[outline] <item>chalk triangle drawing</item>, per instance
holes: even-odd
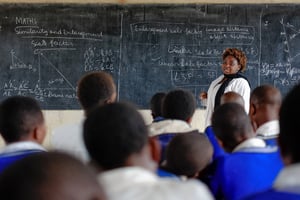
[[[39,61],[39,73],[40,87],[44,89],[59,90],[65,89],[68,90],[75,90],[75,87],[67,77],[62,70],[60,70],[59,66],[59,62],[55,62],[51,61],[51,59],[47,57],[47,55],[41,51],[39,53],[38,51]]]

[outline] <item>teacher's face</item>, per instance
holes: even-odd
[[[223,60],[222,69],[223,73],[226,74],[235,74],[241,69],[241,65],[240,65],[235,57],[228,55],[230,56],[228,56]]]

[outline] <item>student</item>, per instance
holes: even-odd
[[[96,108],[87,118],[84,124],[84,140],[88,151],[95,165],[99,172],[98,179],[102,184],[110,200],[130,200],[134,199],[145,200],[151,199],[160,200],[177,200],[186,198],[191,200],[208,199],[213,199],[207,188],[201,183],[196,181],[178,182],[170,179],[161,179],[155,175],[156,165],[152,158],[148,140],[148,130],[142,117],[135,108],[127,104],[121,103],[115,103]]]
[[[201,173],[208,165],[212,160],[212,155],[213,151],[212,146],[207,138],[204,134],[200,134],[197,132],[189,132],[191,133],[180,134],[176,135],[170,142],[167,147],[166,152],[166,162],[163,168],[168,171],[176,175],[185,179],[188,178],[199,178]]]
[[[114,102],[116,99],[116,87],[113,79],[111,75],[103,71],[99,72],[91,72],[85,75],[79,80],[77,93],[78,99],[84,111],[85,116],[96,106]],[[75,156],[85,162],[89,161],[89,157],[84,145],[82,137],[82,129],[83,119],[81,122],[62,126],[55,129],[52,134],[51,140],[51,144],[54,149],[63,151],[71,154]]]
[[[150,132],[148,136],[157,138],[160,142],[162,155],[161,162],[165,157],[165,149],[170,140],[178,133],[184,133],[196,130],[190,126],[190,124],[194,113],[196,108],[196,100],[192,93],[186,90],[176,89],[169,92],[165,97],[163,101],[162,110],[163,117],[166,119],[155,123],[152,123],[149,127]]]
[[[300,129],[300,121],[298,116],[300,112],[300,85],[298,84],[289,92],[283,101],[279,115],[280,131],[278,138],[278,143],[285,166],[285,167],[280,173],[273,184],[272,188],[266,191],[257,194],[246,199],[250,200],[263,200],[267,199],[286,200],[296,200],[300,199],[300,144],[299,146],[300,137],[299,133]]]
[[[94,200],[105,200],[106,197],[95,176],[85,165],[74,158],[65,154],[50,152],[52,153],[34,154],[14,163],[0,175],[0,193],[1,199],[14,200],[26,199],[29,200]]]
[[[166,95],[167,94],[163,92],[159,92],[155,94],[154,94],[151,99],[150,102],[150,106],[151,114],[153,118],[153,122],[157,122],[163,120],[164,118],[162,116],[162,104],[163,100]]]
[[[6,145],[0,152],[0,172],[1,172],[15,161],[34,153],[44,152],[46,151],[41,145],[43,141],[46,134],[46,128],[44,118],[40,106],[36,100],[32,98],[28,97],[20,96],[15,96],[5,99],[0,105],[0,132],[4,140]]]
[[[233,200],[240,199],[254,193],[265,190],[271,186],[282,166],[282,162],[278,153],[276,147],[267,147],[264,141],[260,138],[256,138],[249,118],[244,109],[241,105],[234,103],[227,103],[218,107],[214,112],[212,119],[212,127],[223,148],[231,154],[218,158],[216,162],[216,170],[211,182],[211,187],[213,192],[217,199],[223,199]]]
[[[277,138],[279,134],[279,112],[281,104],[282,99],[280,91],[274,87],[270,85],[263,85],[254,89],[251,94],[250,101],[250,108],[249,115],[252,122],[253,127],[256,132],[257,137],[264,139],[267,144],[273,146],[277,146]]]
[[[214,160],[219,157],[225,155],[225,153],[222,147],[220,147],[220,146],[213,131],[212,126],[208,126],[205,130],[204,132],[213,146],[213,160]],[[229,92],[225,92],[227,93],[223,94],[220,101],[222,105],[226,103],[237,103],[244,107],[244,100],[242,96],[235,92],[231,91]]]

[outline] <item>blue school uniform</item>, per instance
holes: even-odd
[[[294,164],[289,166],[288,166],[283,169],[278,176],[275,181],[272,188],[267,190],[250,196],[244,199],[247,200],[270,200],[268,199],[275,200],[299,200],[300,198],[300,164]]]
[[[24,142],[17,142],[6,146],[0,155],[0,173],[8,167],[8,166],[21,159],[32,154],[37,153],[45,152],[45,149],[41,146],[40,145],[33,142],[26,141]]]
[[[277,138],[279,134],[280,130],[279,129],[279,121],[277,120],[274,120],[267,122],[261,125],[256,131],[257,137],[263,139],[269,147],[270,146],[278,146],[277,143]]]
[[[264,141],[258,138],[252,138],[243,142],[235,149],[233,153],[227,155],[219,158],[216,161],[216,170],[212,178],[210,185],[213,193],[217,199],[237,200],[247,196],[267,189],[271,187],[274,180],[283,166],[277,147],[266,147]]]
[[[208,126],[205,130],[204,132],[208,138],[213,147],[213,159],[214,161],[217,157],[224,156],[226,153],[223,149],[219,144],[217,141],[217,139],[213,131],[212,126]]]

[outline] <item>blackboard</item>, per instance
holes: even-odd
[[[246,75],[250,82],[252,88],[265,83],[271,84],[279,88],[283,95],[300,80],[300,5],[294,4],[281,5],[277,4],[267,5],[257,4],[247,5],[207,4],[141,5],[79,4],[0,4],[0,100],[13,95],[27,95],[35,97],[41,104],[44,109],[80,109],[76,96],[76,83],[82,75],[91,71],[103,70],[112,74],[117,85],[119,100],[132,101],[141,108],[148,108],[148,101],[154,93],[161,91],[168,91],[175,88],[184,88],[190,90],[198,97],[199,92],[207,90],[211,81],[220,75],[221,57],[223,50],[228,47],[240,48],[246,53],[248,60]]]

